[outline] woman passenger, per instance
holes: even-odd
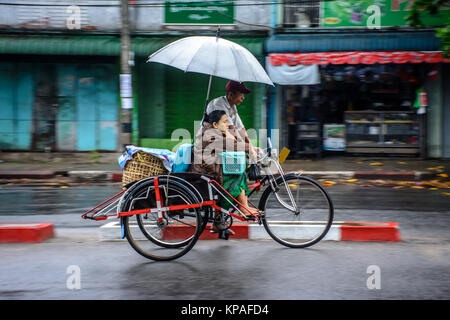
[[[248,198],[249,190],[247,182],[247,176],[245,170],[242,174],[236,175],[223,175],[222,161],[220,160],[222,156],[221,152],[226,151],[244,151],[249,152],[249,144],[241,140],[229,132],[228,127],[228,119],[224,110],[215,110],[205,116],[203,127],[196,137],[196,142],[194,146],[194,157],[193,162],[190,167],[190,171],[212,175],[215,179],[231,196],[239,201],[238,207],[241,212],[248,217],[260,213],[257,209],[249,207],[248,202]],[[233,206],[226,200],[222,199],[218,205],[227,210]],[[233,204],[234,202],[228,195],[227,197]]]

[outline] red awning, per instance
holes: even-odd
[[[331,64],[373,64],[378,63],[382,64],[391,63],[450,63],[450,59],[445,59],[442,55],[442,51],[387,51],[385,52],[373,51],[371,52],[330,52],[308,53],[273,53],[269,55],[270,64],[274,66],[278,66],[282,64],[293,65],[307,65],[316,64],[320,65]]]

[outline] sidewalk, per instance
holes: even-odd
[[[296,171],[303,170],[305,175],[318,179],[380,179],[403,180],[430,180],[438,177],[441,179],[446,176],[450,168],[450,159],[428,159],[397,157],[361,157],[342,155],[330,155],[320,159],[312,158],[293,160],[287,160],[282,166],[285,171]],[[64,177],[74,181],[120,181],[122,173],[117,161],[120,153],[33,153],[29,152],[17,153],[0,152],[0,180],[21,179],[50,179],[60,177]]]

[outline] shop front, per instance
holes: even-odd
[[[120,63],[120,38],[116,36],[36,35],[17,36],[6,34],[0,36],[0,96],[3,102],[0,111],[0,150],[52,151],[115,151],[119,149],[120,113],[119,81]],[[189,73],[160,64],[146,62],[148,55],[185,35],[136,36],[132,38],[132,49],[135,55],[133,71],[133,145],[172,149],[180,137],[188,139],[187,131],[192,139],[195,131],[195,121],[200,121],[204,111],[209,77],[203,74]],[[239,108],[239,112],[246,127],[257,129],[263,128],[264,84],[248,83],[248,87],[253,91]],[[262,62],[264,61],[263,46],[265,38],[260,34],[248,34],[239,36],[225,37],[244,46]],[[226,79],[216,78],[212,80],[211,99],[225,94]]]
[[[0,95],[2,102],[0,110],[0,150],[53,151],[89,151],[93,150],[110,151],[115,151],[117,147],[118,115],[117,69],[114,59],[108,59],[97,57],[91,57],[87,59],[83,57],[51,56],[2,55],[2,60],[0,64]]]
[[[343,51],[333,51],[332,42],[327,45],[318,45],[317,40],[299,41],[303,50],[310,51],[315,48],[328,50],[313,52],[274,52],[276,48],[283,49],[283,45],[276,39],[266,47],[270,49],[266,61],[268,73],[277,85],[279,123],[282,134],[281,141],[299,156],[309,154],[321,155],[332,152],[340,152],[364,154],[384,154],[428,156],[427,146],[434,143],[426,133],[435,134],[435,123],[441,120],[438,115],[443,113],[444,105],[429,96],[443,96],[442,86],[438,85],[442,80],[443,65],[450,61],[445,59],[432,42],[432,37],[416,35],[416,44],[405,40],[415,38],[408,34],[401,40],[398,34],[379,34],[378,40],[375,34],[363,36],[372,42],[360,42],[361,35],[347,34],[347,45],[340,43]],[[323,35],[321,40],[337,36]],[[392,50],[381,51],[381,46]],[[342,39],[346,36],[341,33],[338,37]],[[284,46],[285,51],[293,50]],[[297,39],[307,39],[297,35]],[[358,51],[348,50],[356,47]]]
[[[14,151],[58,151],[65,152],[98,150],[103,151],[116,151],[118,147],[119,117],[120,102],[118,88],[119,67],[117,55],[120,49],[120,40],[113,36],[68,36],[53,34],[26,35],[0,34],[0,95],[2,103],[0,110],[0,149]]]

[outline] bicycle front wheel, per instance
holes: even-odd
[[[264,212],[262,219],[265,229],[274,240],[286,246],[294,248],[302,248],[310,246],[320,241],[326,235],[330,228],[333,221],[334,211],[332,202],[328,194],[322,186],[312,179],[294,174],[289,174],[279,177],[275,180],[277,187],[275,192],[271,187],[267,187],[263,194],[259,203],[259,209]]]

